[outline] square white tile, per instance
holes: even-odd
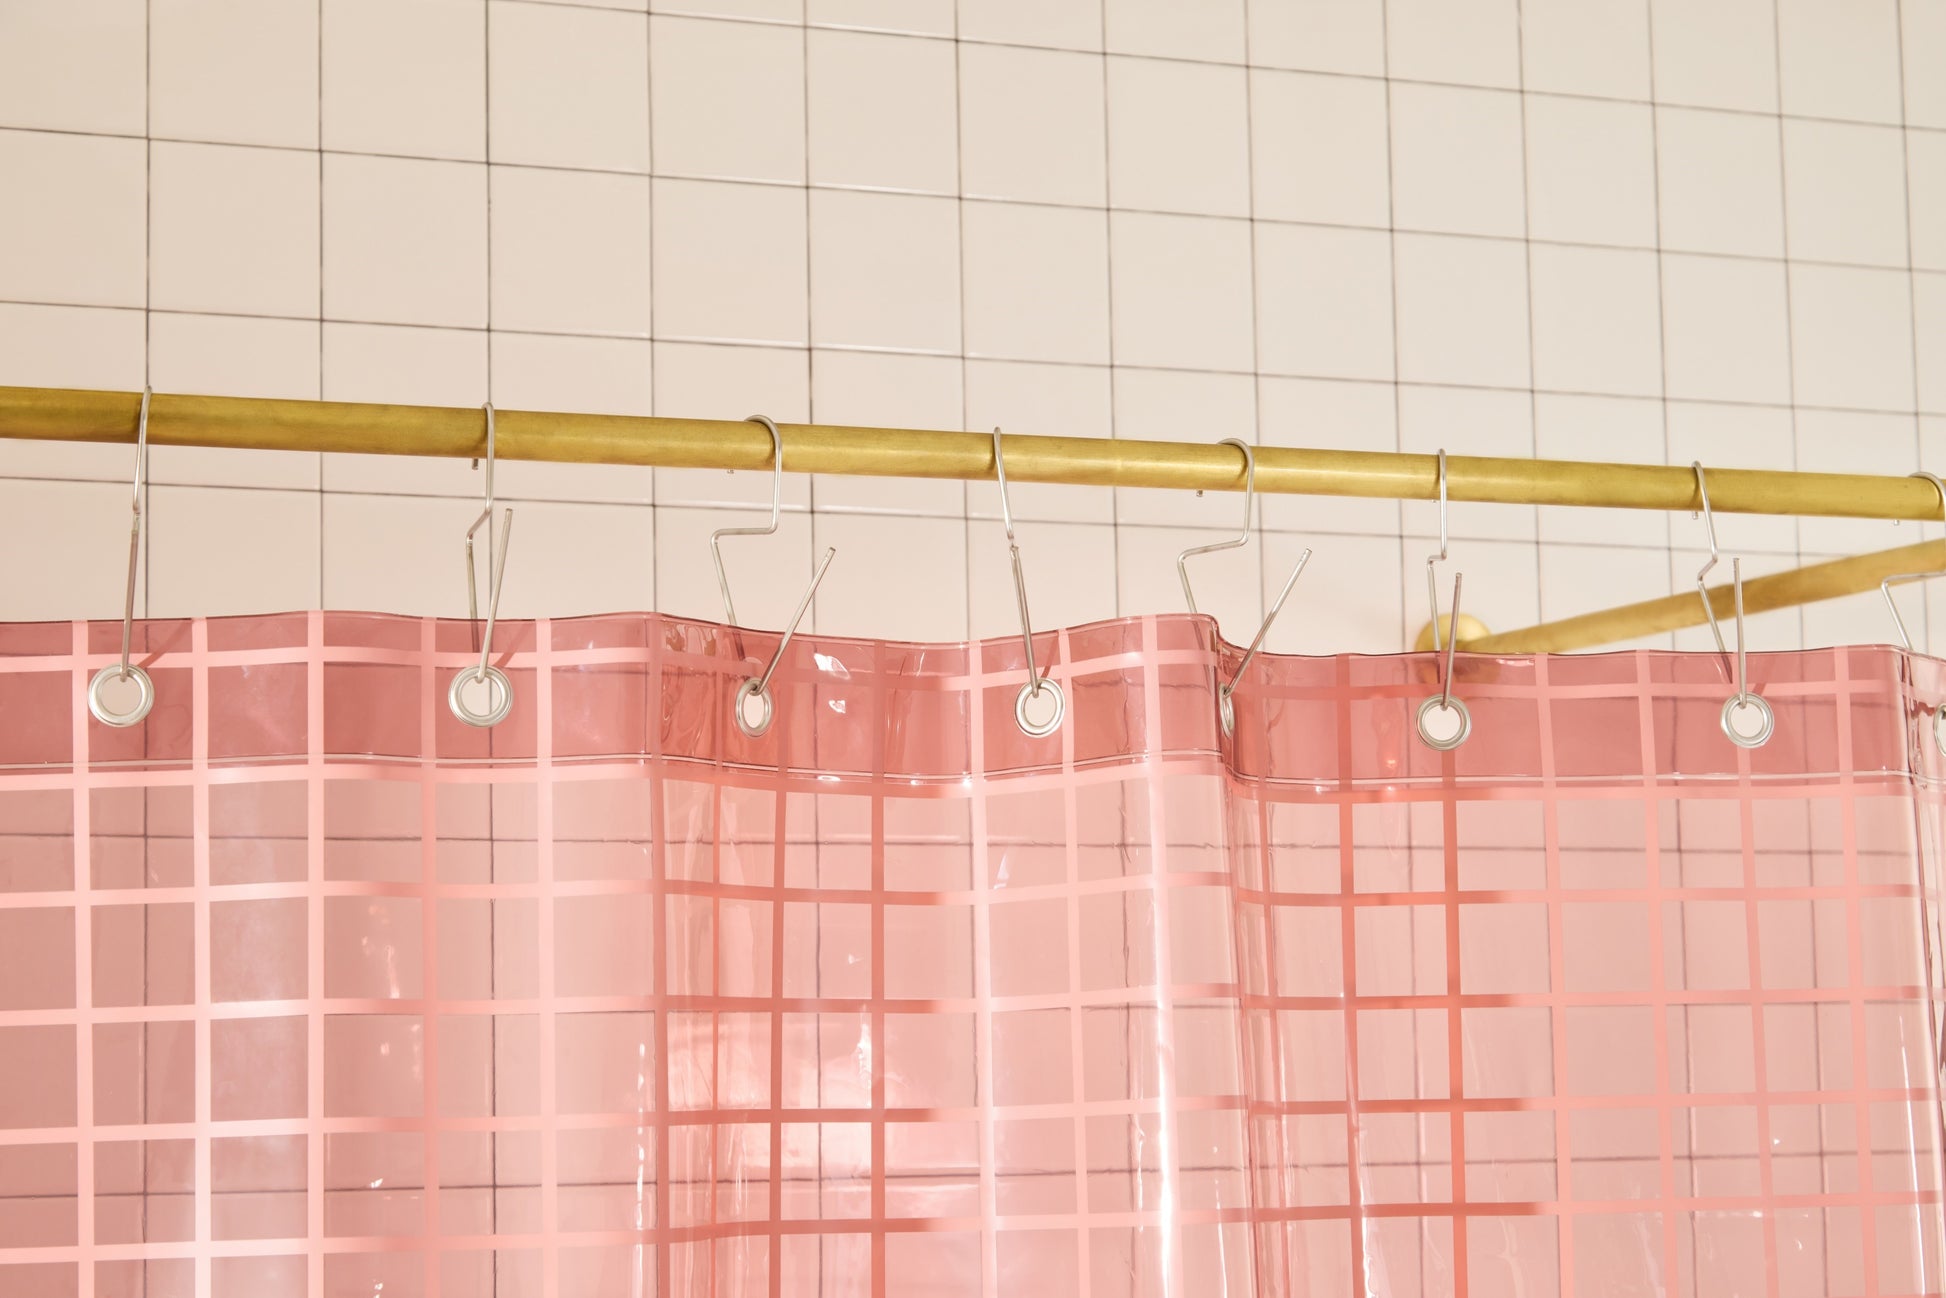
[[[323,304],[326,317],[372,323],[396,323],[481,328],[487,323],[487,168],[484,164],[333,154],[324,158],[324,238]]]
[[[1384,76],[1386,58],[1383,0],[1247,0],[1250,61],[1254,66]]]
[[[230,489],[156,484],[148,490],[148,617],[178,617],[289,612],[318,607],[320,592],[320,497],[315,492]]]
[[[922,641],[959,641],[968,635],[968,584],[966,564],[966,524],[964,520],[881,515],[819,514],[812,519],[815,553],[832,546],[838,552],[815,598],[811,616],[817,634]]]
[[[1664,254],[1662,270],[1666,391],[1673,398],[1788,404],[1791,398],[1790,346],[1784,268],[1776,263]]]
[[[648,79],[648,27],[646,15],[559,4],[535,4],[520,0],[489,0],[489,158],[494,162],[646,173],[650,162]]]
[[[1901,131],[1894,128],[1786,119],[1783,126],[1786,225],[1790,255],[1794,258],[1886,266],[1908,265],[1905,158]]]
[[[1400,229],[1520,237],[1525,233],[1523,138],[1520,97],[1500,91],[1395,83],[1391,87],[1393,213]]]
[[[337,490],[322,497],[322,605],[328,609],[387,612],[418,616],[464,617],[468,610],[464,561],[464,533],[480,512],[477,500],[354,494]],[[521,527],[527,520],[520,517],[508,544],[507,586],[526,564]],[[475,550],[479,576],[484,585],[487,567]]]
[[[1909,272],[1796,264],[1790,270],[1792,356],[1795,400],[1803,405],[1910,411],[1915,409],[1911,282]]]
[[[1246,371],[1254,364],[1251,226],[1247,221],[1114,211],[1110,216],[1112,303],[1114,359],[1117,364]]]
[[[157,142],[151,146],[149,275],[150,305],[162,309],[314,317],[320,312],[319,227],[319,168],[316,154],[253,147]]]
[[[157,312],[149,320],[149,381],[158,391],[317,401],[320,395],[321,331],[317,321],[181,314]],[[149,480],[153,483],[316,490],[320,485],[320,465],[317,453],[157,446],[149,451]]]
[[[1534,368],[1535,386],[1553,390],[1613,395],[1660,395],[1662,390],[1661,309],[1656,256],[1653,252],[1539,245],[1532,247]]]
[[[1776,0],[1782,110],[1787,114],[1891,123],[1902,119],[1899,0]]]
[[[0,170],[16,200],[0,204],[0,298],[74,305],[145,306],[147,174],[142,141],[0,129]]]
[[[316,0],[158,0],[150,5],[149,44],[149,129],[156,137],[316,149],[319,137],[319,6]]]
[[[812,339],[819,346],[854,346],[950,352],[961,347],[959,205],[951,199],[893,194],[817,190],[810,195]]]
[[[1650,42],[1648,0],[1523,0],[1520,14],[1524,88],[1528,90],[1642,101],[1650,97]]]
[[[634,339],[582,338],[497,332],[490,337],[491,395],[497,409],[579,413],[642,415],[652,414],[651,343]],[[651,466],[556,463],[507,460],[496,465],[496,488],[503,498],[647,504],[652,501],[655,471]]]
[[[1932,412],[1946,412],[1946,274],[1915,272],[1913,278],[1918,405],[1921,410]]]
[[[954,0],[806,0],[805,22],[816,25],[940,37],[952,36],[954,28]]]
[[[1256,383],[1251,375],[1117,367],[1112,374],[1114,437],[1132,440],[1217,442],[1233,438],[1254,445],[1257,439]],[[1237,529],[1243,502],[1232,492],[1197,493],[1172,489],[1116,488],[1115,493],[1117,523]],[[1232,451],[1240,474],[1243,467],[1242,453]]]
[[[483,161],[486,147],[486,12],[479,0],[322,0],[321,138],[324,149]]]
[[[1022,551],[1023,569],[1037,642],[1041,631],[1079,626],[1116,617],[1116,536],[1114,527],[1100,524],[1047,523],[1016,518],[1016,539]],[[1013,579],[1010,552],[1003,527],[999,521],[976,521],[967,525],[971,638],[1020,637],[1020,617]]]
[[[958,37],[963,41],[987,41],[1081,51],[1100,51],[1103,47],[1103,14],[1100,0],[983,0],[962,6],[958,15]]]
[[[963,427],[963,387],[961,363],[957,358],[820,350],[812,354],[810,377],[813,422],[825,425],[954,431]],[[959,517],[964,515],[964,487],[959,480],[812,475],[812,501],[816,510],[869,511]]]
[[[810,180],[815,184],[950,194],[958,188],[956,74],[954,45],[941,41],[856,31],[814,29],[806,34]]]
[[[16,3],[6,9],[7,38],[0,42],[0,126],[117,134],[143,134],[147,115],[147,0],[70,0],[56,4]]]
[[[1518,0],[1386,0],[1387,74],[1392,77],[1420,81],[1513,88],[1520,84]]]
[[[1383,228],[1390,224],[1388,113],[1385,86],[1379,80],[1256,69],[1250,77],[1254,215],[1263,218]]]
[[[1314,551],[1265,641],[1266,651],[1285,654],[1397,653],[1404,635],[1402,598],[1408,564],[1398,537],[1335,536],[1320,538],[1273,534],[1263,537],[1264,550],[1262,599],[1267,609],[1279,593],[1304,547]]]
[[[802,183],[805,177],[805,37],[801,30],[758,23],[730,22],[657,15],[649,23],[654,168],[662,175]]]
[[[0,614],[10,621],[65,620],[79,618],[121,618],[127,589],[130,512],[129,482],[54,482],[0,480],[0,550],[13,555],[39,554],[43,561],[17,565],[0,596]],[[144,616],[144,577],[138,565],[136,616]]]
[[[806,195],[801,189],[736,183],[658,179],[653,184],[654,258],[653,282],[654,332],[660,338],[804,345],[808,340]]]
[[[1107,50],[1112,53],[1241,64],[1246,54],[1246,18],[1243,0],[1210,0],[1190,6],[1169,0],[1104,0],[1103,9]]]
[[[1634,247],[1653,247],[1657,241],[1655,123],[1647,105],[1532,94],[1525,96],[1528,216],[1530,234],[1537,239]]]
[[[1390,383],[1267,377],[1258,380],[1258,422],[1263,446],[1390,452],[1398,449],[1397,394]],[[1396,536],[1400,528],[1400,506],[1394,500],[1264,493],[1260,498],[1262,526],[1267,530],[1293,532],[1307,538],[1352,533]]]
[[[1933,74],[1933,70],[1946,65],[1946,9],[1926,0],[1904,0],[1901,6],[1901,33],[1904,64],[1905,121],[1908,126],[1946,128],[1946,82]],[[1946,599],[1932,601],[1946,615]]]
[[[664,417],[734,420],[759,412],[782,424],[809,421],[809,350],[657,342],[654,346],[654,414]],[[655,472],[658,504],[728,505],[767,509],[773,491],[769,474],[693,469],[658,468]],[[786,508],[808,508],[810,476],[787,472],[782,488]]]
[[[1907,131],[1905,138],[1913,267],[1932,270],[1946,270],[1946,134],[1927,131]]]
[[[1413,385],[1399,388],[1399,450],[1432,456],[1443,448],[1450,455],[1529,459],[1534,453],[1532,402],[1528,394],[1467,388]],[[1531,506],[1452,500],[1448,510],[1449,534],[1454,537],[1532,541],[1537,533],[1536,508]],[[1437,538],[1439,531],[1438,505],[1434,500],[1401,501],[1402,531],[1409,538]]]
[[[1666,435],[1663,404],[1656,400],[1537,392],[1534,401],[1534,455],[1547,459],[1654,464],[1664,464]],[[1543,508],[1538,511],[1539,536],[1544,546],[1555,543],[1575,545],[1665,547],[1668,541],[1668,522],[1661,510],[1576,508]]]
[[[1257,369],[1264,374],[1360,379],[1390,379],[1394,373],[1391,238],[1386,232],[1261,223],[1256,226]]]
[[[646,336],[650,331],[650,184],[647,177],[495,166],[491,169],[490,296],[493,326],[526,331]]]
[[[1664,108],[1657,109],[1657,142],[1662,247],[1673,250],[1778,257],[1783,253],[1783,188],[1779,126],[1776,119],[1714,111]]]
[[[1111,374],[1106,367],[982,360],[965,362],[965,428],[984,433],[997,426],[1010,433],[1073,438],[1110,438],[1113,434]],[[1009,482],[1009,506],[1016,519],[1106,523],[1114,522],[1114,492],[1095,487],[1019,482]],[[1001,515],[997,482],[966,482],[965,506],[970,517],[997,518]]]
[[[969,201],[962,206],[962,217],[967,355],[993,358],[1105,364],[1109,361],[1108,244],[1107,214],[1099,211]]]
[[[1239,67],[1110,55],[1107,64],[1109,194],[1115,208],[1241,217],[1250,214],[1251,174],[1248,123],[1250,111],[1246,73]]]
[[[1650,0],[1655,98],[1662,103],[1774,113],[1778,110],[1776,16],[1774,0],[1713,0],[1710,4],[1689,0]]]
[[[959,117],[962,188],[967,196],[1100,206],[1106,201],[1105,95],[1103,59],[1079,53],[964,43],[959,44]]]
[[[1399,378],[1406,381],[1524,387],[1530,382],[1526,248],[1519,243],[1425,234],[1399,234],[1395,241]]]

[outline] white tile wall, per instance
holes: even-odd
[[[0,202],[0,383],[529,408],[1212,441],[1897,473],[1946,460],[1946,8],[1931,0],[426,0],[0,0],[0,190],[32,201]],[[326,605],[450,613],[464,607],[457,558],[478,475],[462,462],[168,450],[154,455],[144,602],[157,615]],[[1007,633],[1015,616],[993,485],[792,477],[780,535],[727,547],[748,620],[786,616],[823,545],[840,551],[812,615],[819,630],[909,638]],[[706,538],[767,502],[765,474],[506,464],[499,486],[518,511],[506,602],[519,615],[645,606],[717,616]],[[1279,651],[1396,650],[1418,630],[1434,511],[1419,502],[1266,498],[1252,547],[1198,564],[1198,598],[1241,641],[1306,544],[1316,555],[1270,645]],[[1687,517],[1455,505],[1452,566],[1468,573],[1466,609],[1499,628],[1689,588],[1702,534]],[[1235,527],[1237,498],[1017,484],[1012,498],[1040,624],[1180,607],[1173,554]],[[120,607],[125,448],[0,445],[0,530],[10,552],[41,555],[0,580],[0,617],[112,616]],[[1911,526],[1723,516],[1721,542],[1760,569],[1912,539]],[[1884,637],[1863,607],[1753,619],[1753,644]]]

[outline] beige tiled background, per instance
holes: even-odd
[[[621,412],[1216,441],[1897,473],[1946,466],[1946,0],[528,0],[0,0],[0,383]],[[157,616],[326,606],[453,614],[465,607],[460,542],[479,483],[464,462],[156,450],[143,607]],[[840,552],[812,614],[820,631],[935,638],[1007,632],[1015,615],[992,485],[793,478],[781,536],[730,548],[745,619],[775,626],[826,544]],[[716,616],[705,538],[768,498],[763,475],[506,464],[499,485],[518,510],[505,604],[517,616],[646,607]],[[1428,505],[1280,497],[1263,502],[1259,545],[1201,561],[1200,601],[1241,641],[1303,545],[1317,553],[1270,645],[1283,651],[1396,651],[1425,619],[1422,563],[1436,519]],[[1451,510],[1468,611],[1501,629],[1685,588],[1700,559],[1701,524],[1686,517],[1472,506]],[[1039,622],[1181,607],[1172,556],[1234,524],[1238,498],[1020,485],[1014,501]],[[120,611],[127,449],[0,445],[0,618],[111,616]],[[1913,524],[1722,518],[1721,540],[1753,573],[1917,539]],[[1753,618],[1755,648],[1890,637],[1876,597]]]

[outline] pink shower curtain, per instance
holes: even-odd
[[[1199,617],[1133,618],[1045,635],[1036,647],[1070,697],[1064,726],[1040,740],[1016,728],[1020,643],[917,645],[800,637],[775,681],[775,726],[753,741],[731,724],[730,696],[777,637],[651,615],[502,624],[494,642],[517,693],[510,719],[489,732],[456,723],[444,696],[471,643],[467,623],[321,613],[138,625],[159,700],[145,724],[121,731],[92,722],[81,699],[92,672],[118,658],[120,623],[0,626],[0,1295],[487,1295],[493,1298],[1290,1295],[1487,1298],[1940,1294],[1939,895],[1942,664],[1876,647],[1753,656],[1751,679],[1777,710],[1776,737],[1746,752],[1720,733],[1721,660],[1663,653],[1461,660],[1454,689],[1473,709],[1473,737],[1444,755],[1417,740],[1411,711],[1435,686],[1430,656],[1258,659],[1237,689],[1235,738],[1220,731],[1214,690],[1238,659]]]

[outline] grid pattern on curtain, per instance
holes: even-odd
[[[1409,715],[1434,682],[1430,657],[1262,658],[1237,690],[1238,734],[1220,735],[1211,687],[1237,660],[1198,617],[1134,618],[1048,634],[1038,650],[1069,694],[1069,722],[1045,740],[1015,728],[1021,645],[796,640],[778,677],[776,725],[754,741],[730,724],[729,695],[775,648],[775,636],[647,615],[502,625],[516,708],[497,730],[473,731],[446,714],[445,685],[471,658],[467,623],[319,613],[140,625],[137,642],[160,699],[144,725],[118,732],[89,721],[80,691],[119,650],[119,623],[0,626],[0,1294],[979,1295],[1911,1295],[1940,1293],[1936,752],[1921,701],[1941,697],[1941,665],[1876,648],[1753,657],[1752,676],[1779,716],[1771,745],[1744,753],[1715,730],[1726,687],[1713,655],[1463,659],[1454,688],[1474,711],[1475,737],[1447,756],[1418,744]]]

